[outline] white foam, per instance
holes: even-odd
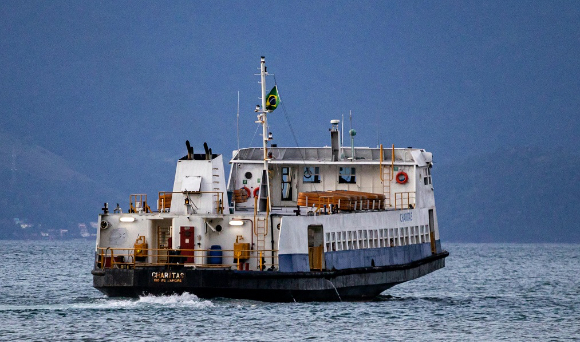
[[[95,309],[99,310],[104,309],[127,309],[142,308],[148,306],[159,306],[173,308],[188,308],[201,309],[215,306],[208,300],[201,300],[196,295],[187,293],[180,294],[182,295],[177,294],[166,296],[156,296],[152,295],[142,296],[137,300],[133,299],[104,298],[92,303],[78,303],[71,305],[72,308],[77,309]]]
[[[140,297],[137,303],[151,305],[159,305],[173,307],[203,308],[213,307],[213,303],[208,300],[201,300],[195,295],[186,292],[182,294],[175,294],[167,296],[159,296],[149,295]]]

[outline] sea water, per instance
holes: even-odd
[[[450,252],[445,268],[422,278],[393,287],[374,300],[367,302],[300,303],[267,303],[245,300],[218,299],[206,300],[191,294],[167,296],[145,296],[138,299],[108,298],[92,287],[92,267],[94,242],[82,240],[67,241],[0,241],[1,260],[0,273],[0,340],[295,340],[315,339],[321,340],[470,341],[496,341],[569,340],[580,339],[580,244],[442,244]]]

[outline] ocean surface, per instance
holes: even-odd
[[[176,340],[309,340],[476,341],[555,341],[580,340],[580,244],[442,244],[451,254],[445,268],[420,279],[393,287],[371,302],[299,303],[264,303],[256,301],[223,299],[204,300],[189,294],[159,297],[147,296],[137,299],[107,298],[92,287],[93,241],[75,240],[71,241],[0,241],[2,264],[0,268],[0,340],[56,340]]]

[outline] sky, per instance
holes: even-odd
[[[202,151],[203,141],[228,160],[237,145],[236,115],[239,95],[239,132],[241,148],[261,144],[253,107],[260,102],[259,69],[260,57],[265,55],[269,73],[267,89],[277,84],[283,105],[268,117],[275,143],[281,146],[312,146],[329,145],[329,120],[345,118],[348,131],[351,111],[356,146],[414,146],[432,151],[436,162],[450,163],[500,149],[522,146],[550,149],[570,149],[574,154],[580,144],[580,2],[572,1],[253,1],[2,1],[0,5],[0,132],[19,138],[24,144],[39,145],[65,159],[71,168],[102,184],[136,193],[145,191],[152,195],[172,187],[175,161],[186,153],[185,142],[188,138],[196,151]]]

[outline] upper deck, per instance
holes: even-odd
[[[266,180],[264,170],[264,148],[245,148],[233,152],[233,157],[230,161],[231,169],[228,185],[228,191],[243,190],[247,192],[249,200],[238,199],[234,204],[235,210],[252,210],[256,204],[251,199],[257,197],[262,199],[268,197],[272,208],[295,207],[301,205],[298,193],[328,191],[353,191],[384,195],[386,199],[384,209],[405,209],[410,207],[434,205],[431,177],[432,154],[422,149],[412,148],[378,148],[358,147],[354,148],[312,147],[280,147],[274,146],[267,149],[268,176]],[[265,191],[269,191],[269,196],[265,196]]]
[[[328,146],[324,147],[268,147],[268,163],[275,164],[282,164],[286,163],[299,164],[327,164],[354,163],[362,165],[369,164],[392,163],[394,154],[394,163],[398,165],[411,165],[424,166],[432,161],[432,154],[422,149],[406,148],[383,148],[381,157],[381,148],[354,147],[354,159],[353,161],[351,148],[344,147],[340,149],[340,153],[337,158],[333,158],[332,148]],[[255,148],[244,148],[233,152],[233,157],[229,163],[264,163],[263,148],[253,147]]]

